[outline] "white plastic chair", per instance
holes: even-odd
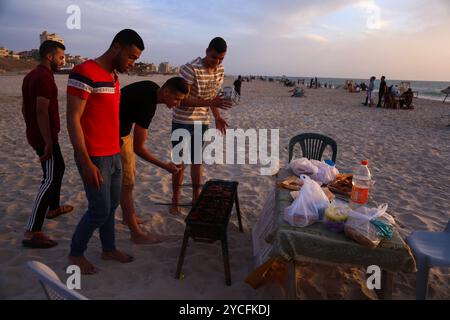
[[[27,264],[30,269],[37,275],[46,295],[49,300],[88,300],[87,298],[73,290],[68,289],[66,285],[62,282],[54,271],[46,265],[40,262],[36,261],[28,261]]]

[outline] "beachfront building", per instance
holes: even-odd
[[[170,73],[170,67],[169,62],[161,62],[159,66],[158,72],[164,74]]]
[[[20,58],[19,54],[16,53],[11,50],[8,50],[8,49],[4,47],[0,47],[0,57],[5,57],[14,59],[19,60]]]
[[[22,51],[17,54],[19,55],[21,59],[28,60],[33,59],[38,60],[39,58],[39,50],[37,49],[30,49],[32,50]]]
[[[5,57],[9,56],[9,51],[8,49],[4,47],[0,47],[0,57]]]
[[[77,65],[87,60],[88,60],[88,58],[77,55],[73,56],[69,54],[65,54],[65,57],[66,63],[70,64]]]
[[[63,44],[64,44],[64,40],[58,35],[55,33],[48,33],[45,29],[40,35],[40,44],[47,40],[51,40],[59,42]]]
[[[154,63],[150,63],[148,66],[150,74],[151,73],[157,73],[158,69],[156,65]]]

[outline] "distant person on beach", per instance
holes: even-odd
[[[378,98],[377,108],[379,108],[381,107],[381,103],[385,94],[387,90],[387,85],[385,80],[385,76],[382,76],[381,79],[379,87]]]
[[[213,38],[207,47],[205,57],[199,57],[180,67],[180,76],[184,78],[190,86],[190,93],[187,99],[182,102],[180,106],[173,109],[172,132],[178,129],[184,129],[190,132],[191,160],[192,202],[194,205],[200,194],[202,186],[202,172],[203,168],[202,163],[195,163],[195,158],[201,158],[203,147],[203,134],[207,129],[210,122],[209,107],[214,115],[216,129],[225,134],[228,124],[220,115],[219,108],[227,109],[232,106],[231,101],[225,99],[218,94],[224,79],[224,68],[222,63],[227,51],[227,45],[224,39],[220,37]],[[184,172],[185,168],[184,164],[178,165],[181,170],[176,174],[174,174],[172,179],[173,195],[170,213],[175,215],[180,213],[179,206],[181,188],[184,178]],[[198,146],[194,143],[194,133],[198,130],[201,134],[202,145]],[[179,141],[171,141],[174,147],[183,140]]]
[[[313,86],[313,80],[314,82],[313,78],[311,78],[310,83],[310,88],[314,87]]]
[[[300,84],[296,84],[295,88],[291,90],[288,91],[293,93],[291,97],[304,97],[304,89],[302,85]]]
[[[65,165],[58,141],[58,137],[60,130],[60,122],[58,100],[58,92],[53,73],[60,69],[64,64],[65,55],[64,54],[65,46],[59,42],[48,40],[42,43],[39,49],[40,62],[38,66],[26,75],[23,81],[22,90],[23,103],[22,112],[26,126],[26,136],[29,144],[35,151],[39,158],[43,172],[43,179],[33,205],[31,214],[24,235],[23,246],[33,248],[50,248],[56,246],[57,242],[51,239],[41,231],[45,218],[52,219],[60,215],[72,211],[73,207],[69,205],[60,206],[60,195],[61,185],[65,169]]]
[[[353,93],[355,92],[355,88],[354,85],[353,80],[350,80],[348,83],[348,91],[349,93]]]
[[[372,76],[369,81],[369,85],[368,87],[366,99],[365,103],[363,103],[366,107],[368,104],[370,108],[373,104],[373,92],[375,85],[375,81],[376,77],[374,76]]]
[[[240,74],[238,77],[233,83],[234,88],[236,97],[235,100],[236,104],[237,103],[240,101],[241,93],[242,79]]]
[[[70,263],[79,266],[82,274],[94,274],[99,270],[84,257],[89,240],[98,228],[102,247],[102,260],[114,260],[124,263],[132,262],[135,258],[116,249],[115,241],[115,210],[119,204],[122,178],[122,166],[120,156],[119,110],[120,104],[120,85],[117,72],[126,73],[140,56],[144,48],[144,44],[140,36],[134,31],[130,29],[124,29],[115,36],[108,50],[95,60],[88,60],[74,67],[69,76],[67,88],[67,127],[74,150],[76,163],[83,182],[88,204],[88,208],[78,224],[72,238],[69,259]]]
[[[319,88],[318,87],[318,83],[317,76],[314,81],[315,83],[315,89]]]
[[[151,81],[142,81],[133,83],[122,88],[120,102],[120,126],[121,148],[122,174],[122,186],[120,198],[120,203],[123,215],[123,223],[129,226],[132,241],[137,244],[150,244],[157,243],[161,241],[157,236],[143,232],[139,225],[134,206],[133,189],[135,184],[136,168],[136,163],[135,154],[150,163],[154,164],[172,174],[176,174],[180,170],[173,162],[164,162],[156,158],[145,146],[146,141],[150,124],[156,111],[157,104],[164,104],[169,108],[179,106],[181,101],[184,100],[189,92],[189,85],[182,77],[174,77],[167,80],[161,88],[155,83]],[[131,133],[134,124],[133,135]]]
[[[407,88],[409,89],[401,95],[400,98],[400,108],[410,109],[414,109],[414,107],[412,105],[414,94],[411,88]]]

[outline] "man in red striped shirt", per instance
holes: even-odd
[[[124,263],[134,261],[133,257],[116,249],[115,243],[114,214],[119,203],[122,177],[122,168],[120,156],[119,117],[120,93],[120,86],[117,72],[127,72],[134,64],[145,48],[141,38],[134,30],[124,29],[115,36],[108,50],[101,56],[94,60],[89,60],[75,67],[69,76],[67,91],[67,125],[69,134],[75,153],[75,160],[84,184],[85,192],[89,203],[88,209],[80,221],[72,238],[69,262],[79,266],[83,274],[95,274],[98,269],[83,256],[94,230],[98,229],[102,246],[102,260],[114,260]]]

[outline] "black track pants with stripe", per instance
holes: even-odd
[[[43,178],[38,193],[34,202],[31,215],[25,230],[36,232],[42,230],[43,223],[48,210],[55,210],[59,208],[61,184],[64,173],[65,167],[64,159],[63,159],[59,145],[55,144],[53,147],[53,154],[51,158],[41,163],[43,171]],[[44,153],[44,149],[37,149],[36,152],[41,157]]]

